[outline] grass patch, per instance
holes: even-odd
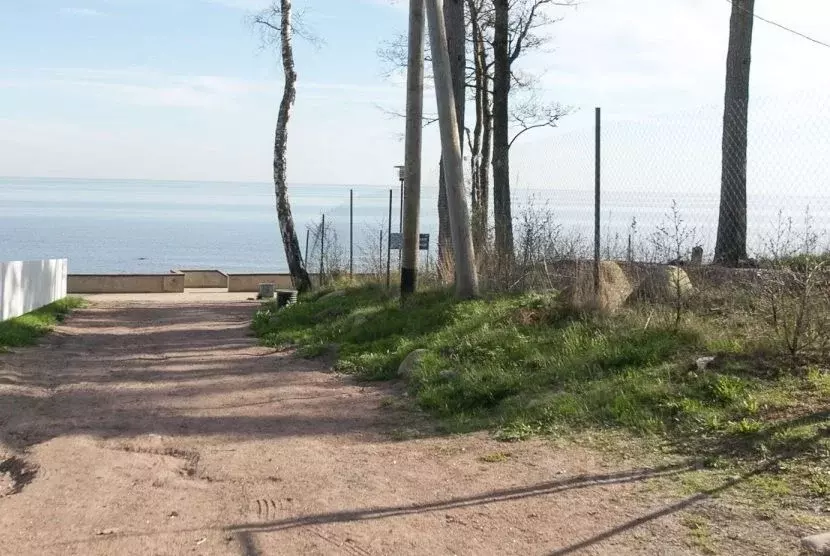
[[[665,440],[673,452],[690,456],[701,463],[706,480],[719,473],[737,474],[755,464],[775,465],[775,479],[756,480],[749,487],[767,496],[822,496],[830,487],[830,412],[830,373],[821,363],[797,372],[765,342],[760,320],[748,310],[690,311],[678,329],[669,308],[631,306],[613,317],[579,314],[565,308],[555,294],[497,295],[460,303],[446,290],[418,293],[404,306],[382,286],[350,287],[342,295],[326,296],[318,293],[283,311],[268,303],[257,313],[253,326],[265,344],[277,347],[294,346],[305,356],[335,353],[335,368],[365,380],[393,379],[402,360],[415,349],[428,350],[409,378],[408,389],[414,402],[441,420],[444,432],[490,429],[503,441],[516,441],[540,434],[583,434],[593,431],[617,431]],[[717,355],[717,363],[701,370],[695,364],[697,357]],[[741,303],[753,303],[750,295]]]
[[[506,461],[513,456],[508,452],[494,452],[492,453],[486,454],[479,457],[479,461],[486,463],[501,463]]]
[[[81,298],[73,297],[67,297],[26,314],[0,323],[0,351],[8,348],[35,345],[39,339],[46,334],[57,324],[63,321],[71,310],[83,306],[84,302]]]
[[[685,515],[681,521],[682,524],[689,529],[689,534],[690,544],[704,554],[717,554],[718,550],[712,538],[709,526],[709,520],[704,517],[697,515]]]

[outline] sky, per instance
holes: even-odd
[[[270,181],[274,125],[282,88],[280,63],[273,49],[263,48],[247,20],[249,13],[267,3],[259,0],[0,0],[0,175],[17,176],[232,181]],[[540,75],[541,97],[573,108],[559,128],[528,133],[516,145],[512,166],[518,180],[542,188],[554,181],[570,186],[587,178],[594,106],[601,106],[608,126],[609,161],[618,160],[618,182],[634,186],[644,161],[663,161],[655,174],[681,188],[690,184],[665,175],[689,158],[710,163],[717,154],[730,6],[727,0],[582,0],[576,8],[559,8],[550,14],[563,19],[549,28],[550,46],[523,59],[522,68]],[[406,30],[406,3],[380,0],[296,0],[322,44],[312,45],[297,38],[298,95],[289,136],[289,182],[324,184],[385,184],[396,181],[394,166],[401,163],[403,121],[386,113],[402,109],[405,95],[400,74],[388,76],[376,52],[383,42]],[[830,50],[760,21],[755,22],[752,75],[753,139],[781,158],[754,157],[764,162],[749,169],[761,175],[794,171],[792,157],[779,154],[785,147],[804,157],[820,156],[830,145]],[[756,13],[830,43],[830,3],[826,0],[756,0]],[[433,177],[439,149],[436,129],[427,128],[425,138],[425,175]],[[829,175],[817,170],[809,188]],[[433,90],[427,90],[428,111],[434,104]]]

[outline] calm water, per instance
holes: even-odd
[[[165,272],[175,268],[218,268],[231,272],[282,271],[286,267],[275,219],[273,186],[268,184],[167,182],[100,180],[0,178],[0,260],[11,260],[68,257],[71,273],[120,272]],[[295,186],[292,191],[293,213],[303,243],[307,224],[318,221],[320,213],[327,211],[348,217],[349,186]],[[388,213],[388,191],[383,188],[357,187],[355,221],[371,221],[370,216]]]
[[[67,257],[73,273],[124,272],[165,272],[175,268],[217,268],[230,272],[284,271],[286,266],[275,218],[272,184],[212,183],[105,180],[0,178],[0,260],[13,260]],[[687,225],[696,228],[697,241],[711,249],[716,229],[718,195],[691,191],[682,193],[640,193],[619,191],[605,193],[603,204],[603,234],[610,241],[616,234],[625,239],[633,217],[637,219],[640,238],[647,237],[676,200]],[[296,185],[291,187],[292,209],[303,245],[306,229],[317,225],[325,212],[328,224],[344,244],[349,237],[349,186]],[[820,233],[830,227],[830,196],[826,193],[809,197],[786,196],[782,191],[781,196],[750,196],[750,239],[757,246],[773,230],[779,209],[800,223],[808,206]],[[517,191],[515,216],[520,217],[522,208],[531,197],[537,207],[547,205],[565,233],[591,237],[593,202],[589,183],[584,191]],[[355,257],[378,252],[378,232],[384,227],[389,209],[389,189],[381,186],[355,186]],[[421,231],[431,233],[434,246],[436,222],[434,189],[426,187],[422,209]],[[397,232],[399,203],[397,186],[393,193],[392,229]]]

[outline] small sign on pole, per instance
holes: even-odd
[[[424,250],[428,251],[430,244],[430,234],[419,234],[419,250],[425,251]]]

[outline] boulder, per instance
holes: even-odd
[[[814,554],[822,556],[830,556],[830,532],[826,532],[824,533],[802,538],[801,541],[802,547],[811,554]]]
[[[399,366],[397,373],[400,378],[409,379],[414,371],[418,368],[423,358],[429,351],[425,349],[416,349],[405,357]]]
[[[439,374],[439,378],[444,381],[449,382],[454,380],[458,378],[459,374],[457,371],[451,370],[442,370]]]
[[[686,300],[695,293],[695,289],[687,274],[682,268],[675,266],[657,266],[649,270],[637,288],[634,296],[640,300],[654,302],[673,302]]]
[[[572,307],[582,310],[600,310],[604,312],[613,313],[620,309],[632,293],[633,288],[625,273],[617,263],[610,261],[601,261],[600,266],[600,281],[599,296],[596,296],[594,288],[594,274],[592,265],[579,265],[568,286],[564,288],[563,293],[564,298]]]
[[[316,301],[327,301],[331,299],[336,298],[342,297],[346,295],[346,290],[336,290],[323,295]]]
[[[697,358],[695,362],[697,370],[702,371],[706,370],[716,362],[717,358],[718,357],[712,356],[703,357]]]

